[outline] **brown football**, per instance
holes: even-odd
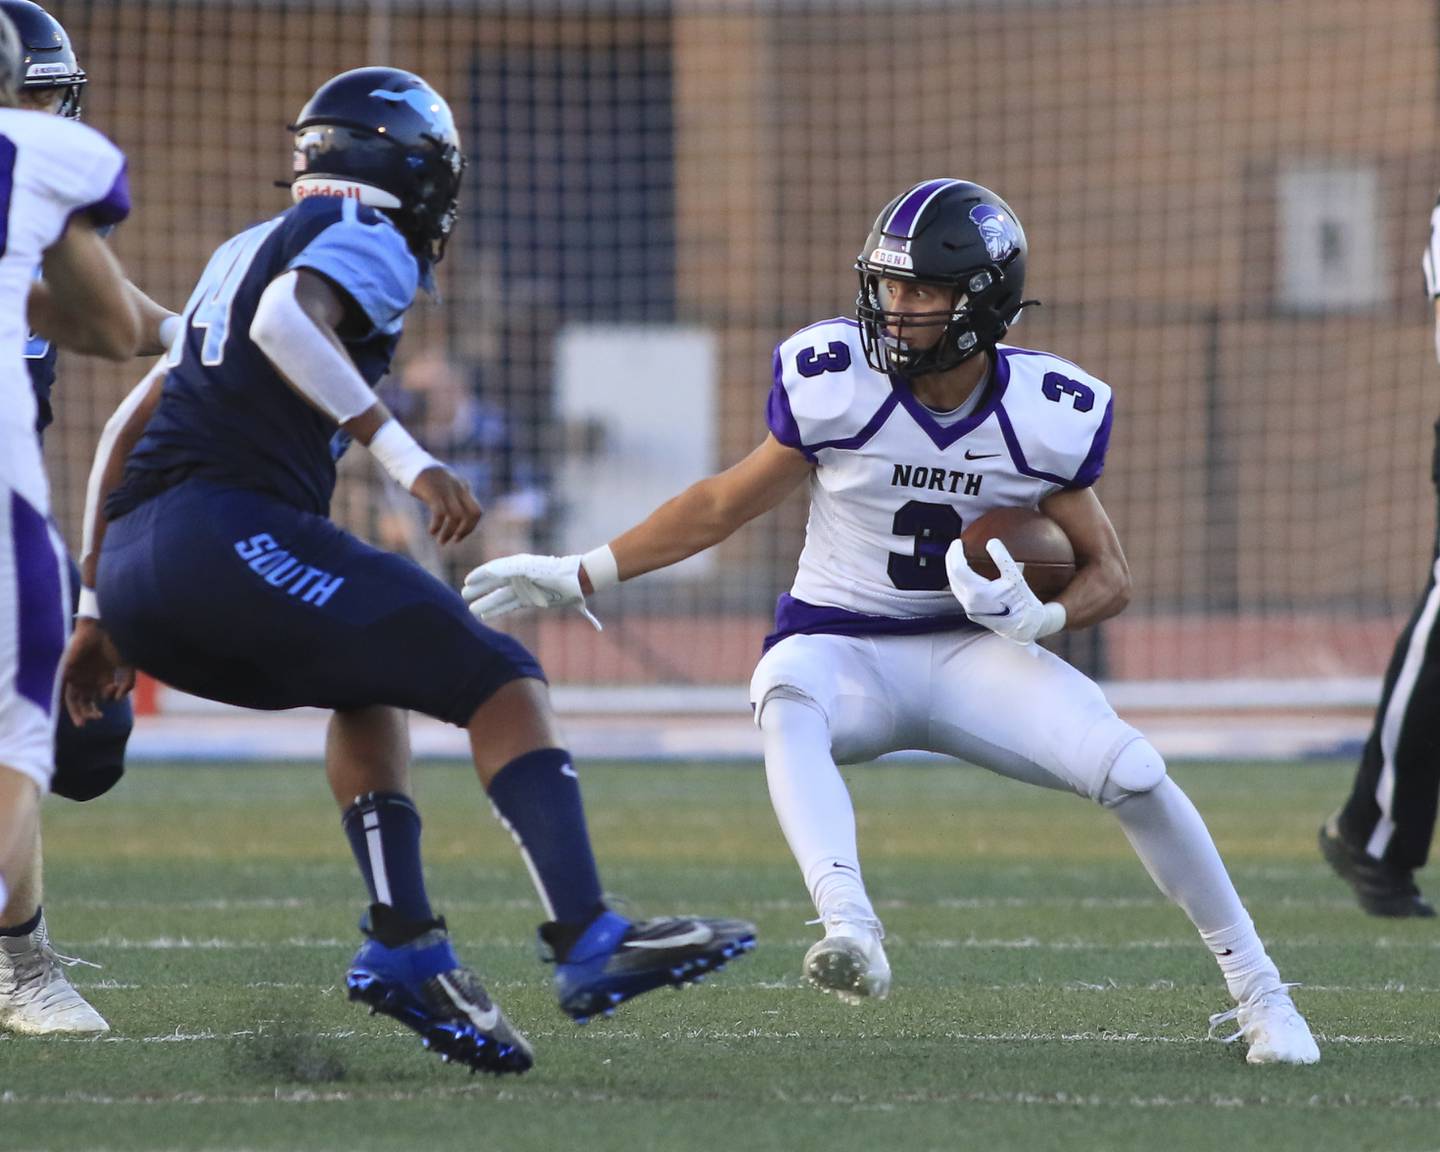
[[[1052,599],[1069,584],[1075,573],[1075,560],[1071,542],[1057,523],[1036,509],[1017,507],[994,509],[968,525],[961,534],[967,561],[978,574],[994,579],[999,573],[984,547],[991,538],[999,537],[1016,561],[1022,564],[1025,581],[1042,602]]]

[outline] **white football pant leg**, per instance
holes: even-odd
[[[54,739],[59,703],[58,667],[69,626],[68,565],[61,540],[46,516],[43,504],[38,508],[28,496],[0,480],[0,764],[27,776],[45,793],[53,773]]]
[[[1099,802],[1113,766],[1126,746],[1142,738],[1139,732],[1117,716],[1095,683],[1067,663],[1037,646],[1020,646],[988,632],[938,636],[931,639],[931,698],[926,718],[929,733],[914,733],[926,741],[912,745],[952,755],[1011,778],[1050,788],[1071,791]]]
[[[879,681],[870,640],[843,637],[799,635],[780,642],[763,657],[752,679],[751,694],[757,722],[763,733],[767,779],[773,807],[821,919],[844,907],[870,919],[875,915],[861,878],[852,801],[836,763],[836,752],[844,748],[846,761],[869,759],[888,749],[885,741],[893,726]]]

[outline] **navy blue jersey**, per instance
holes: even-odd
[[[272,279],[300,267],[318,273],[339,290],[347,311],[339,335],[360,373],[373,386],[388,368],[420,279],[417,262],[400,233],[382,213],[343,198],[313,197],[236,236],[216,250],[185,308],[183,340],[173,349],[161,401],[126,463],[123,480],[106,503],[106,515],[113,520],[151,497],[191,477],[267,493],[303,511],[327,516],[335,482],[335,461],[348,444],[332,418],[311,406],[287,384],[248,335],[258,302]]]

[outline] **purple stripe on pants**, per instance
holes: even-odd
[[[62,575],[46,518],[13,490],[11,496],[11,526],[13,553],[15,559],[19,614],[17,688],[20,695],[36,704],[49,716],[52,708],[55,681],[65,642]]]

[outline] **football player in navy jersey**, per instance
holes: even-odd
[[[1082,795],[1112,811],[1158,887],[1186,912],[1219,966],[1236,1006],[1211,1018],[1212,1029],[1235,1019],[1250,1063],[1314,1063],[1320,1053],[1246,912],[1201,818],[1146,738],[1114,713],[1095,682],[1033,642],[1066,627],[1086,627],[1119,613],[1128,601],[1129,571],[1116,532],[1092,488],[1103,468],[1113,418],[1110,386],[1061,357],[1000,342],[1024,308],[1027,241],[1013,210],[992,191],[967,181],[935,178],[906,189],[881,211],[855,264],[860,286],[854,315],[810,324],[776,346],[766,439],[732,468],[693,485],[613,541],[580,557],[516,556],[488,562],[468,575],[464,595],[483,620],[524,608],[580,605],[591,591],[672,564],[714,545],[806,483],[812,505],[795,583],[777,604],[776,625],[750,683],[772,802],[826,932],[805,954],[804,974],[817,987],[851,1001],[884,999],[892,983],[882,928],[862,878],[853,805],[836,763],[860,763],[890,751],[923,750],[962,759],[1013,778]],[[1077,575],[1054,601],[1041,603],[1000,541],[989,544],[1000,577],[990,581],[969,568],[959,539],[965,524],[1003,507],[1037,507],[1059,524],[1075,548]]]
[[[95,1034],[109,1030],[105,1020],[68,981],[60,958],[51,947],[44,909],[41,844],[37,837],[29,866],[14,873],[10,902],[0,914],[0,1028],[28,1034]],[[0,8],[16,27],[23,50],[24,75],[18,107],[79,120],[86,76],[64,27],[40,6],[27,0],[0,0]],[[124,751],[134,721],[128,697],[105,701],[98,720],[79,729],[62,710],[58,720],[51,792],[75,800],[88,800],[103,794],[117,783],[124,771]],[[53,342],[31,332],[23,352],[37,404],[37,432],[42,435],[53,420],[51,395],[55,380],[57,351]],[[129,283],[128,290],[141,318],[141,342],[136,355],[156,356],[165,349],[165,337],[179,330],[179,318]],[[80,589],[78,569],[71,563],[70,587],[74,612]]]
[[[368,547],[328,519],[337,456],[357,440],[431,512],[430,531],[441,545],[470,534],[482,514],[464,483],[419,446],[371,391],[388,366],[417,287],[428,283],[454,224],[463,160],[449,107],[423,79],[393,68],[363,68],[338,75],[319,88],[295,122],[293,207],[219,247],[185,307],[183,333],[167,360],[124,401],[102,435],[90,484],[82,569],[102,618],[80,621],[66,660],[66,703],[78,721],[94,716],[128,663],[190,693],[256,709],[320,706],[333,710],[326,750],[327,775],[370,898],[362,944],[347,973],[348,995],[407,1024],[441,1055],[494,1073],[524,1071],[533,1061],[530,1047],[459,960],[427,896],[421,868],[419,815],[408,793],[407,708],[466,727],[478,773],[499,818],[519,844],[549,918],[540,930],[563,1011],[580,1020],[654,988],[693,981],[754,945],[754,927],[740,921],[667,918],[635,924],[606,907],[591,852],[575,769],[556,725],[541,667],[517,642],[476,622],[457,594],[407,559]]]

